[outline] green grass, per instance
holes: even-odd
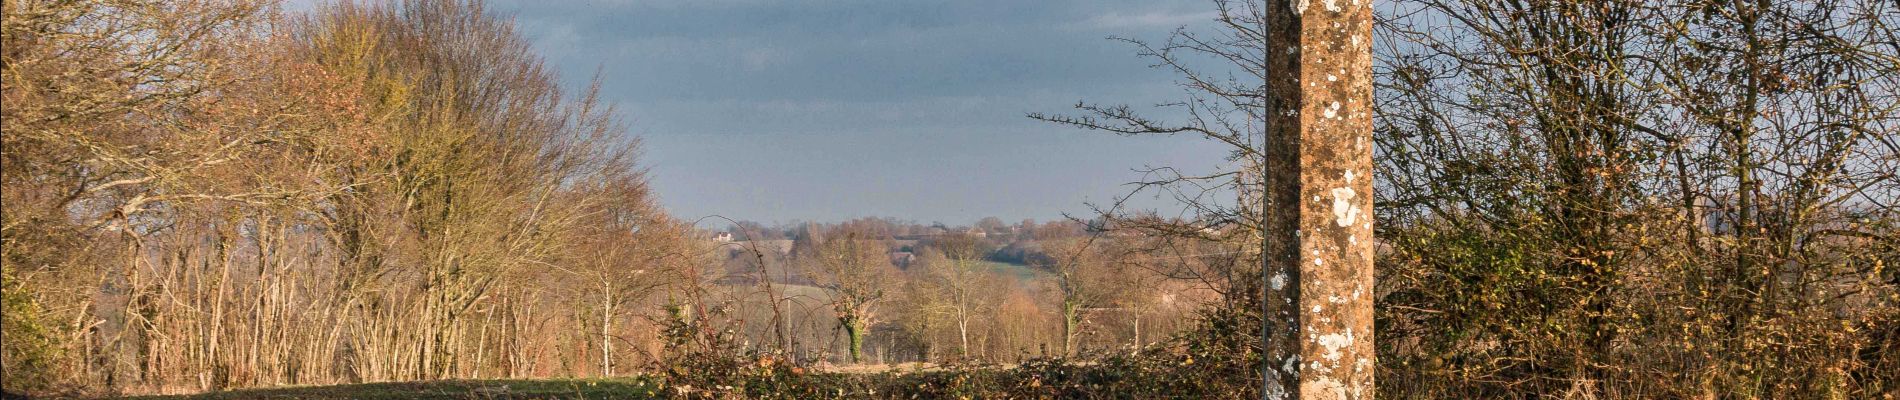
[[[456,380],[376,383],[236,390],[190,395],[130,397],[134,399],[158,400],[182,399],[644,399],[663,398],[661,386],[652,378],[629,378],[558,380]]]
[[[1020,282],[1026,282],[1041,278],[1049,274],[1049,272],[1026,265],[998,262],[983,260],[985,261],[978,261],[979,265],[989,268],[999,274],[1013,278]]]

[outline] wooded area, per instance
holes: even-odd
[[[624,293],[658,285],[690,262],[682,227],[655,208],[633,156],[638,144],[589,93],[565,95],[509,22],[486,14],[479,5],[447,2],[331,6],[307,15],[281,13],[265,2],[188,1],[145,4],[110,2],[7,2],[5,27],[5,178],[8,388],[30,389],[65,383],[105,390],[195,388],[526,375],[536,354],[584,348],[603,339],[572,327],[610,329]]]

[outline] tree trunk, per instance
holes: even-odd
[[[860,363],[862,350],[862,324],[855,318],[850,318],[844,325],[848,340],[848,350],[850,362],[854,364]]]
[[[1075,349],[1074,339],[1078,323],[1079,309],[1079,305],[1073,302],[1065,301],[1062,306],[1062,336],[1063,342],[1062,355],[1065,357],[1073,356]]]
[[[958,323],[958,327],[960,339],[959,356],[966,358],[969,356],[968,319],[968,314],[967,309],[959,309]]]
[[[602,376],[611,376],[614,374],[612,362],[612,355],[613,349],[611,339],[612,316],[613,302],[611,290],[603,298],[601,320],[602,318],[600,335],[601,345],[601,372]]]

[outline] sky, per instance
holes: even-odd
[[[1114,36],[1161,42],[1177,27],[1210,27],[1215,14],[1210,0],[897,1],[883,0],[824,0],[793,2],[752,0],[551,1],[490,0],[490,12],[512,17],[571,90],[584,89],[598,72],[602,98],[617,105],[628,127],[642,139],[642,159],[661,204],[676,217],[691,220],[710,215],[763,222],[834,221],[870,216],[964,225],[990,215],[1007,221],[1060,219],[1064,213],[1087,215],[1087,203],[1106,204],[1127,193],[1145,166],[1166,166],[1205,172],[1225,163],[1223,147],[1192,137],[1121,137],[1028,119],[1029,112],[1070,113],[1078,101],[1147,107],[1184,98],[1171,72],[1152,68],[1133,45],[1107,39]],[[1134,208],[1179,209],[1163,198],[1142,194],[1129,203]],[[1152,115],[1178,115],[1163,108]]]

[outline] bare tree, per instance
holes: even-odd
[[[894,271],[887,253],[889,244],[858,229],[838,228],[825,233],[816,246],[806,257],[815,260],[816,267],[812,279],[831,293],[830,302],[838,327],[844,330],[847,337],[848,355],[852,363],[860,363],[864,338],[869,327],[878,322],[877,310],[891,284]]]
[[[983,243],[973,236],[961,234],[939,236],[920,257],[925,275],[923,288],[929,299],[923,311],[935,314],[948,314],[955,326],[958,343],[958,356],[970,357],[972,321],[983,306],[983,285],[990,277],[990,271],[979,263],[984,252]]]
[[[0,234],[5,263],[7,389],[40,390],[59,383],[118,392],[191,385],[210,390],[224,387],[471,376],[498,369],[510,375],[542,371],[540,357],[519,349],[555,343],[535,333],[550,326],[597,327],[602,373],[614,373],[616,323],[644,297],[630,292],[666,284],[672,279],[622,279],[642,268],[679,268],[669,249],[680,247],[684,232],[652,205],[623,129],[590,93],[565,95],[508,22],[489,15],[476,3],[452,1],[330,5],[293,19],[260,2],[187,1],[156,4],[81,2],[5,2],[0,164],[4,164],[4,226]],[[590,272],[596,285],[575,286],[559,269]],[[547,295],[594,287],[600,301]],[[598,310],[568,319],[551,319],[542,310]],[[502,281],[526,286],[496,291]]]
[[[1382,28],[1378,139],[1383,156],[1380,217],[1397,228],[1386,232],[1397,260],[1385,271],[1398,283],[1382,318],[1421,340],[1418,347],[1383,360],[1447,363],[1435,370],[1391,370],[1400,381],[1435,380],[1439,370],[1462,377],[1443,387],[1393,389],[1427,396],[1482,393],[1709,396],[1721,393],[1794,393],[1825,387],[1837,394],[1889,390],[1863,370],[1893,361],[1849,355],[1878,337],[1825,328],[1892,311],[1891,304],[1860,303],[1859,294],[1892,293],[1893,283],[1870,279],[1861,261],[1892,258],[1895,89],[1894,5],[1880,2],[1823,3],[1606,1],[1602,2],[1423,1],[1399,3]],[[1673,357],[1657,357],[1656,347],[1681,348]]]

